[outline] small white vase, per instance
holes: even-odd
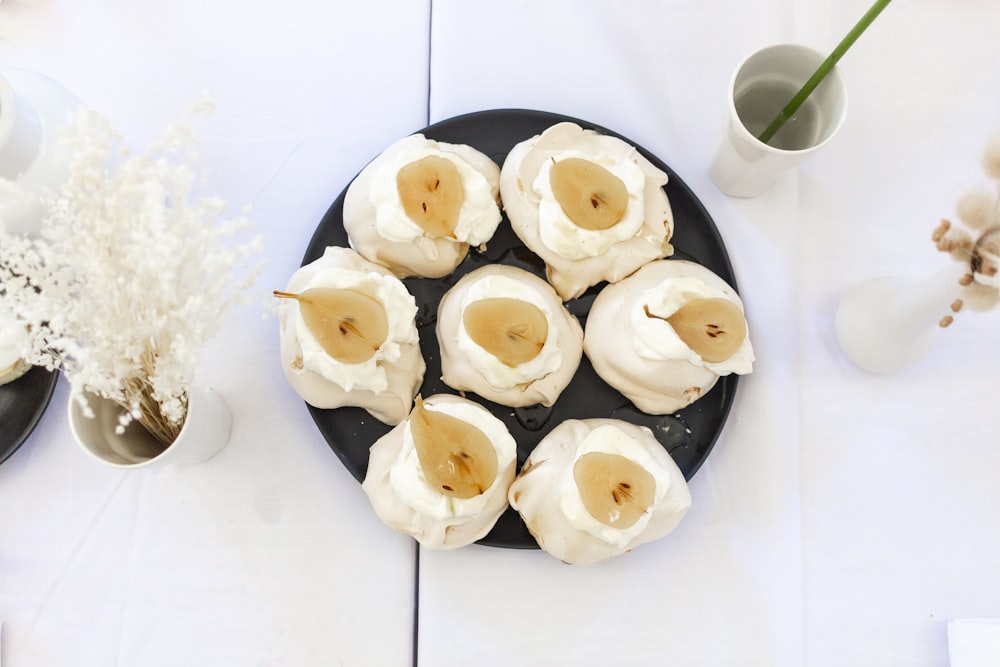
[[[911,281],[895,278],[876,278],[860,284],[845,294],[838,308],[835,320],[836,335],[843,352],[860,368],[876,374],[888,374],[902,369],[922,359],[928,352],[941,329],[940,320],[951,313],[950,306],[962,294],[958,279],[967,271],[967,267],[955,261],[923,280]]]
[[[232,423],[231,411],[220,395],[212,389],[196,386],[189,390],[187,415],[182,429],[172,444],[165,448],[135,421],[120,434],[116,432],[123,409],[112,401],[87,394],[86,399],[93,416],[86,416],[75,391],[69,400],[69,414],[71,430],[78,445],[91,457],[109,466],[126,469],[205,462],[223,449],[228,442]]]
[[[38,197],[46,191],[57,191],[68,178],[71,152],[63,130],[71,124],[74,112],[81,106],[76,97],[59,83],[37,72],[20,69],[1,69],[0,74],[0,178],[15,182],[26,196],[13,193],[0,192],[0,215],[8,232],[32,236],[37,235],[44,211]]]

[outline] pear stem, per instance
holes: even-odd
[[[276,290],[272,292],[275,297],[282,298],[298,299],[300,295],[298,294],[281,291]]]
[[[798,110],[808,97],[832,70],[839,60],[892,0],[877,0],[874,4],[848,33],[805,83],[768,126],[757,138],[761,142],[767,144],[781,128]]]

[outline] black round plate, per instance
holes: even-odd
[[[59,374],[40,367],[33,367],[26,374],[14,381],[0,386],[0,463],[6,460],[19,448],[32,432],[45,411],[53,394]]]
[[[563,420],[597,417],[614,417],[650,427],[689,480],[710,452],[724,424],[734,398],[738,375],[723,376],[713,389],[695,403],[671,416],[652,416],[639,412],[630,402],[598,377],[585,356],[575,377],[552,408],[511,409],[467,393],[505,423],[518,444],[519,467],[541,438]],[[483,254],[473,250],[451,276],[436,280],[411,278],[404,281],[416,299],[419,310],[417,320],[422,351],[428,368],[420,391],[424,396],[456,392],[441,382],[439,352],[434,327],[439,298],[465,273],[489,263],[513,264],[544,277],[544,264],[519,241],[505,218]],[[566,120],[635,144],[619,134],[583,120],[540,111],[511,109],[475,112],[445,120],[419,131],[432,140],[472,145],[501,165],[512,146]],[[735,279],[726,249],[713,220],[685,183],[663,162],[637,145],[639,152],[670,176],[665,188],[675,216],[674,256],[702,263],[736,288]],[[309,406],[310,413],[333,451],[358,481],[365,479],[370,446],[391,429],[358,408],[320,409]],[[348,246],[348,239],[341,220],[346,187],[328,210],[316,230],[303,259],[303,265],[320,257],[327,246]],[[509,508],[480,544],[511,548],[537,548],[537,544],[515,510]],[[602,285],[595,286],[566,306],[584,322],[591,303]]]

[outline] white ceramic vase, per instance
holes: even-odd
[[[71,124],[74,112],[81,106],[76,97],[59,83],[37,72],[20,69],[0,69],[0,178],[15,182],[27,196],[0,192],[0,218],[9,232],[32,236],[37,235],[43,210],[37,197],[47,191],[57,191],[68,177],[69,169],[70,149],[63,130]]]
[[[732,75],[727,92],[722,136],[709,167],[709,175],[723,193],[736,197],[755,197],[771,187],[783,173],[797,166],[832,140],[838,132],[846,117],[848,100],[847,87],[840,70],[836,66],[812,93],[796,115],[775,138],[780,138],[796,123],[802,123],[802,135],[794,148],[783,148],[761,142],[756,137],[810,77],[825,59],[826,54],[799,44],[777,44],[756,51],[741,62]]]
[[[123,409],[112,401],[88,394],[87,403],[94,416],[87,417],[75,393],[70,397],[69,412],[71,431],[81,449],[94,459],[112,467],[132,469],[177,464],[203,463],[223,449],[228,442],[232,420],[231,411],[220,395],[210,388],[195,386],[189,391],[187,416],[178,437],[169,447],[165,448],[137,423],[133,422],[120,434],[116,432]]]
[[[950,305],[960,297],[961,289],[958,280],[968,269],[956,261],[923,280],[912,281],[895,278],[876,278],[860,284],[845,294],[838,308],[835,321],[836,334],[842,350],[857,366],[872,373],[887,374],[900,370],[922,359],[928,352],[941,329],[940,320],[951,313]]]

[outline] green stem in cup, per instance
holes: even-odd
[[[877,0],[874,4],[848,33],[789,102],[778,114],[766,129],[758,136],[758,140],[767,144],[781,128],[787,120],[793,117],[799,108],[813,91],[818,86],[834,67],[839,60],[892,0]]]

